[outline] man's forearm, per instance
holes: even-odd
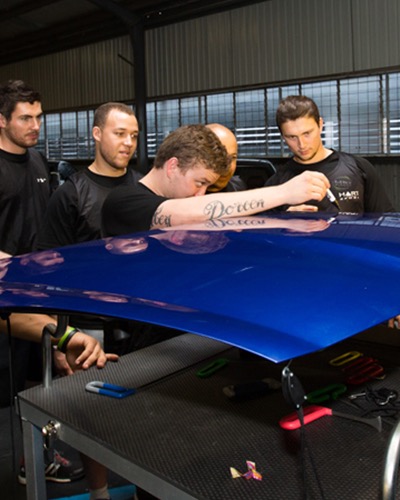
[[[167,228],[182,224],[209,221],[233,217],[240,217],[253,215],[271,208],[278,205],[284,201],[283,189],[280,185],[275,187],[264,188],[232,193],[218,193],[184,199],[171,199],[166,201],[160,205],[154,215],[152,223],[152,228]]]
[[[326,191],[330,186],[328,179],[322,173],[306,171],[281,185],[260,188],[238,192],[209,194],[205,196],[195,196],[186,198],[168,199],[159,206],[153,217],[151,228],[166,228],[183,224],[217,220],[232,217],[243,217],[256,214],[284,204],[297,205],[310,200],[320,200],[326,195]]]
[[[12,336],[22,339],[39,343],[41,342],[43,330],[46,325],[50,323],[56,324],[56,320],[49,315],[25,313],[14,313],[10,315],[11,331]],[[7,321],[5,320],[0,320],[0,332],[8,335]],[[52,337],[52,343],[56,344],[57,340]]]

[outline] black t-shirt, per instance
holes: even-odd
[[[42,223],[50,195],[49,174],[47,163],[44,157],[37,151],[29,148],[26,153],[21,155],[8,153],[0,149],[0,250],[13,255],[28,253],[34,249],[38,231]]]
[[[331,184],[331,191],[339,202],[340,212],[349,213],[376,213],[393,212],[394,208],[385,191],[377,173],[373,165],[365,159],[344,153],[334,152],[323,160],[312,164],[301,164],[292,159],[278,169],[276,173],[268,179],[265,185],[270,186],[279,185],[289,180],[307,170],[322,172],[329,180]],[[325,197],[321,202],[310,200],[307,204],[318,206],[318,211],[337,212],[337,208]],[[285,210],[289,207],[285,205],[279,208]]]
[[[150,229],[153,216],[159,205],[168,199],[157,195],[140,182],[135,186],[131,187],[125,186],[114,189],[108,196],[104,203],[102,211],[102,230],[103,236],[113,236],[148,230]]]
[[[59,187],[53,195],[50,201],[38,243],[38,249],[46,249],[65,246],[71,244],[95,240],[101,238],[101,209],[106,196],[119,186],[134,186],[142,176],[141,174],[131,168],[128,169],[125,175],[118,177],[112,177],[99,175],[86,168],[69,176],[63,185]],[[88,329],[104,329],[104,319],[88,315],[75,315],[70,315],[69,323],[74,326],[83,330]]]
[[[39,239],[38,248],[45,249],[64,246],[70,244],[85,242],[101,238],[101,211],[103,203],[109,193],[119,186],[134,186],[142,175],[130,168],[125,175],[118,177],[113,177],[98,175],[87,169],[78,172],[70,176],[63,185],[58,188],[51,199]]]

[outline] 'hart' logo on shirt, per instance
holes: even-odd
[[[359,200],[360,199],[360,195],[358,190],[356,190],[352,191],[340,192],[339,191],[338,196],[339,201],[355,200]]]
[[[47,179],[45,178],[37,178],[37,182],[40,183],[46,183]]]

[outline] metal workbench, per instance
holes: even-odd
[[[292,412],[279,390],[258,398],[245,401],[232,401],[223,394],[223,386],[270,377],[279,379],[283,364],[275,364],[258,357],[245,355],[237,349],[209,339],[189,334],[183,335],[122,357],[117,364],[110,363],[102,370],[93,369],[53,381],[50,387],[37,386],[19,394],[19,411],[23,421],[24,442],[28,485],[28,500],[42,500],[47,497],[43,471],[42,428],[50,421],[57,423],[59,439],[104,464],[110,469],[162,500],[207,499],[297,500],[303,498],[302,465],[306,466],[307,486],[311,498],[322,498],[318,483],[322,484],[324,499],[376,500],[379,496],[385,450],[393,424],[385,422],[381,433],[364,424],[338,418],[325,417],[305,427],[308,446],[303,465],[299,454],[300,432],[282,430],[277,423],[282,416]],[[308,389],[324,382],[334,381],[339,374],[335,368],[327,368],[326,360],[348,348],[339,344],[325,351],[294,361],[292,365]],[[138,389],[136,394],[120,400],[87,392],[84,385],[94,379]],[[230,466],[246,473],[246,460],[254,461],[263,481],[231,478]],[[195,374],[211,361],[222,357],[230,361],[208,378],[201,378]],[[348,413],[360,414],[345,401],[336,401],[335,408]],[[400,374],[396,369],[389,371],[390,383],[400,387]],[[318,474],[318,481],[311,466],[310,451]],[[377,384],[388,384],[388,379]]]

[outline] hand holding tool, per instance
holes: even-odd
[[[328,189],[326,195],[330,202],[334,204],[338,210],[340,210],[340,206],[335,196],[330,189]]]

